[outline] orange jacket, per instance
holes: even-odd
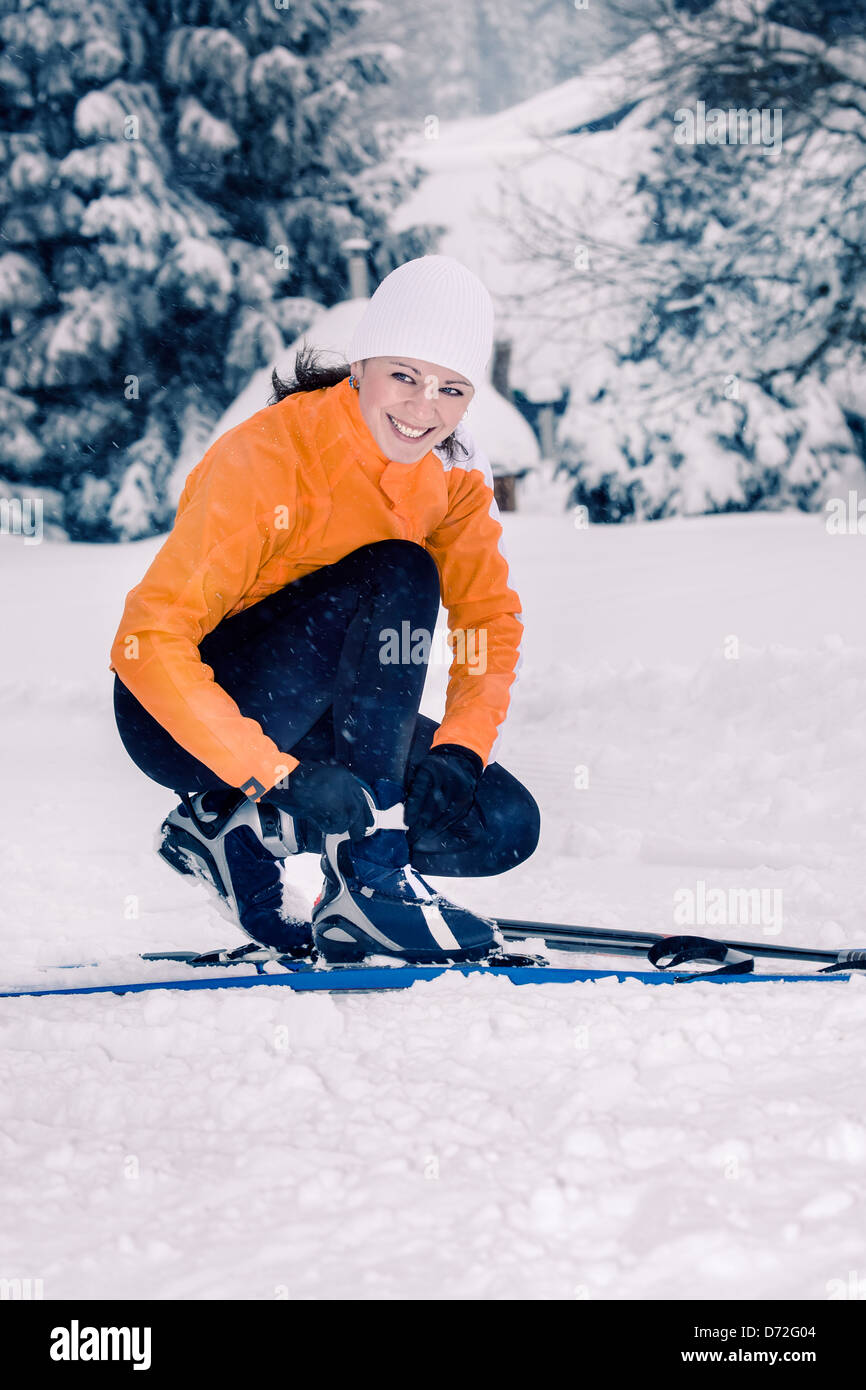
[[[332,564],[359,547],[386,538],[405,538],[425,547],[437,561],[452,653],[444,717],[432,743],[462,743],[488,762],[510,703],[510,688],[521,663],[522,624],[519,597],[511,588],[489,464],[460,425],[457,434],[474,452],[451,465],[434,449],[410,466],[390,460],[379,449],[361,414],[357,393],[345,379],[335,386],[288,396],[220,436],[188,476],[171,530],[142,580],[129,594],[112,648],[110,667],[155,719],[187,750],[227,782],[256,799],[298,766],[298,760],[276,746],[256,720],[246,717],[199,656],[198,643],[222,621],[318,568]],[[486,638],[486,664],[478,658]]]

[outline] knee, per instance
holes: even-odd
[[[526,789],[521,787],[522,795],[514,811],[515,829],[508,842],[512,866],[521,863],[530,858],[537,848],[540,836],[540,809],[534,798]]]
[[[377,571],[384,571],[390,575],[397,573],[404,577],[415,587],[422,583],[435,584],[437,595],[439,590],[439,575],[436,563],[432,556],[422,545],[402,539],[390,538],[372,543],[362,548]]]
[[[504,780],[495,797],[484,804],[484,816],[501,871],[526,861],[535,851],[539,841],[541,820],[539,807],[530,792],[515,778],[500,768],[499,773]]]

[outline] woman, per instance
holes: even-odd
[[[460,423],[491,354],[493,325],[491,296],[474,274],[450,257],[425,256],[399,266],[376,289],[349,347],[350,368],[322,370],[308,352],[297,355],[295,383],[274,380],[276,401],[218,439],[187,479],[173,528],[140,584],[129,595],[111,653],[118,732],[131,758],[149,777],[175,790],[183,802],[163,822],[160,853],[173,867],[208,878],[253,941],[300,958],[317,950],[329,960],[357,960],[372,952],[418,962],[490,957],[502,943],[492,924],[436,894],[418,873],[479,876],[499,873],[528,858],[538,844],[539,811],[528,790],[490,758],[508,709],[523,630],[518,595],[510,588],[489,467]],[[283,913],[281,859],[301,851],[320,852],[325,881],[309,924]],[[448,611],[453,655],[441,724],[418,714],[440,598]]]

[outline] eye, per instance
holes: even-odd
[[[447,393],[458,397],[462,397],[464,393],[459,388],[453,387],[445,387],[440,389],[440,394]],[[414,378],[403,372],[398,371],[391,374],[394,379],[402,379],[410,382],[410,384],[417,384]]]

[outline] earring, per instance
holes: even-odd
[[[352,389],[359,390],[359,382],[357,378],[352,374],[350,374],[349,379],[349,384]]]

